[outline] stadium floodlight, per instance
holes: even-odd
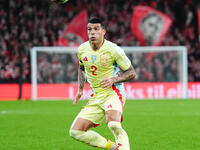
[[[133,99],[142,98],[158,99],[163,98],[187,98],[188,71],[187,62],[187,48],[184,46],[164,46],[150,47],[122,47],[125,51],[127,55],[132,62],[137,74],[136,80],[132,81],[125,85],[125,89],[127,94],[127,98]],[[31,50],[31,61],[32,95],[32,100],[43,99],[72,99],[77,89],[77,56],[76,58],[77,51],[77,47],[32,47]],[[84,93],[84,98],[88,98],[90,94],[89,86],[86,86],[86,89]]]

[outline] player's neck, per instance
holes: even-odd
[[[99,49],[100,49],[100,48],[104,43],[105,39],[104,39],[98,43],[94,43],[90,41],[91,42],[89,42],[93,50],[96,51]]]

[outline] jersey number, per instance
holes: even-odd
[[[94,72],[97,70],[97,67],[93,65],[92,64],[91,68],[93,71],[92,70],[92,75],[96,75],[94,76],[98,75]]]

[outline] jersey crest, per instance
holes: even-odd
[[[102,54],[100,57],[100,62],[102,67],[105,67],[107,63],[108,57],[106,54]]]

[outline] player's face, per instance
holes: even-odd
[[[105,28],[104,30],[101,26],[101,24],[97,23],[88,23],[87,27],[88,35],[90,41],[95,44],[100,43],[102,41],[103,41],[105,33],[106,33]]]

